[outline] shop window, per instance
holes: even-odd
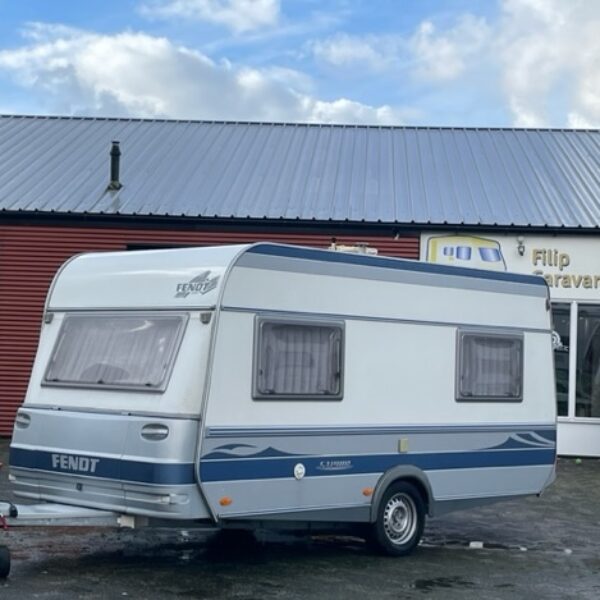
[[[567,304],[557,304],[552,306],[553,326],[553,342],[555,365],[556,395],[557,403],[557,412],[558,416],[568,416],[569,378],[570,327],[570,306]]]
[[[600,418],[600,306],[580,304],[578,312],[577,337],[576,411],[576,416]]]

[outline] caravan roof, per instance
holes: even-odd
[[[70,309],[169,308],[206,308],[215,306],[224,273],[237,256],[250,245],[228,245],[207,247],[82,254],[73,258],[64,265],[57,275],[49,295],[47,308],[53,310]]]
[[[439,287],[461,288],[539,296],[547,296],[547,287],[543,277],[463,268],[376,256],[343,253],[309,248],[268,243],[161,250],[81,254],[66,263],[56,277],[49,298],[47,308],[53,310],[143,308],[193,308],[198,309],[214,307],[218,304],[219,294],[229,269],[233,266],[350,278],[421,284]]]

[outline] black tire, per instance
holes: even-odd
[[[7,546],[0,546],[0,579],[6,579],[10,573],[11,561],[10,552]]]
[[[403,481],[392,483],[384,494],[378,507],[376,520],[372,525],[372,533],[371,540],[381,552],[393,556],[405,556],[411,553],[416,547],[421,539],[425,523],[426,513],[424,501],[419,491],[413,484]]]

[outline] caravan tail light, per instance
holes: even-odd
[[[167,438],[169,434],[169,429],[166,425],[158,424],[147,424],[142,428],[141,435],[144,439],[151,441],[158,441],[163,440]]]

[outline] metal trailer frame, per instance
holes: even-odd
[[[6,530],[10,527],[29,526],[95,526],[131,528],[135,527],[135,517],[128,515],[124,515],[113,512],[55,503],[25,504],[15,504],[11,502],[0,502],[0,527]],[[11,563],[11,557],[9,547],[0,543],[0,579],[6,579],[10,573]]]

